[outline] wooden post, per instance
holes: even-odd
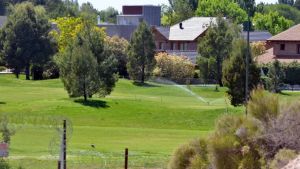
[[[125,151],[125,169],[128,169],[128,148],[126,148]]]
[[[64,164],[63,168],[66,169],[67,169],[67,166],[66,161],[67,163],[66,156],[66,146],[67,148],[66,143],[66,138],[67,140],[66,135],[66,120],[64,120],[63,129],[63,162],[64,160],[63,164]]]

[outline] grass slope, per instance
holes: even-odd
[[[170,155],[177,146],[186,142],[192,139],[206,134],[213,129],[214,122],[216,118],[227,111],[238,114],[242,113],[242,108],[235,108],[228,106],[225,100],[225,88],[220,88],[220,92],[215,92],[215,87],[209,87],[191,86],[191,89],[200,96],[204,97],[210,104],[204,103],[188,93],[174,86],[151,83],[146,86],[136,86],[127,80],[120,79],[111,95],[105,98],[93,98],[88,103],[84,103],[81,99],[70,99],[64,89],[60,80],[30,81],[25,81],[23,77],[16,79],[11,75],[0,75],[0,113],[5,113],[10,117],[10,121],[15,124],[16,134],[13,136],[10,148],[10,157],[13,163],[21,163],[31,168],[39,168],[47,163],[50,169],[56,166],[55,158],[50,155],[49,150],[53,151],[58,148],[50,145],[59,137],[55,129],[50,127],[59,119],[67,118],[71,120],[73,125],[73,131],[68,149],[70,153],[70,159],[79,155],[75,152],[90,152],[92,143],[96,145],[96,150],[92,150],[105,154],[114,153],[121,158],[124,148],[128,147],[133,154],[158,154],[158,159],[162,159],[163,156]],[[164,166],[167,160],[164,159],[163,164]],[[82,155],[82,158],[86,158],[86,155]],[[32,164],[26,164],[33,160]]]

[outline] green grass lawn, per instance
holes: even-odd
[[[128,147],[131,155],[131,166],[161,168],[165,167],[170,156],[176,147],[198,137],[204,136],[213,129],[215,119],[224,113],[242,114],[243,107],[235,108],[231,107],[225,97],[225,88],[220,88],[220,92],[215,92],[215,87],[190,86],[193,91],[210,103],[205,103],[179,88],[169,85],[150,83],[145,87],[133,85],[131,81],[120,79],[111,95],[104,98],[93,97],[87,104],[80,99],[70,99],[60,80],[30,81],[25,81],[23,77],[16,79],[11,75],[0,75],[0,113],[8,115],[10,121],[16,133],[12,138],[10,149],[10,161],[16,165],[21,164],[29,169],[55,168],[57,157],[53,156],[58,149],[57,142],[59,135],[54,126],[64,118],[69,119],[72,123],[72,132],[68,146],[70,164],[74,168],[90,168],[94,166],[107,164],[105,168],[119,168],[123,167],[122,158],[124,148]],[[281,97],[287,101],[299,99],[300,93],[294,92],[287,92]],[[95,149],[90,148],[92,144],[96,145]],[[111,160],[115,158],[118,162]]]

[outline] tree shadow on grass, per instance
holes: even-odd
[[[0,106],[2,104],[6,104],[6,102],[1,102],[0,100]]]
[[[278,93],[281,95],[287,96],[291,96],[291,94],[283,92]]]
[[[108,106],[106,101],[98,100],[90,100],[84,101],[84,99],[77,99],[73,101],[76,103],[78,103],[84,105],[82,106],[87,106],[95,108],[107,108],[111,106]]]
[[[140,87],[161,87],[157,85],[151,84],[144,82],[146,83],[137,82],[133,82],[133,85]]]

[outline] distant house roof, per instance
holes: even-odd
[[[211,24],[211,23],[216,21],[216,18],[214,17],[193,17],[180,23],[174,25],[170,27],[169,40],[176,40],[189,41],[193,41],[197,39],[202,33],[204,33]],[[182,24],[182,28],[180,28],[180,24]]]
[[[108,24],[98,24],[98,27],[107,29],[104,31],[108,34],[107,35],[112,37],[113,36],[117,36],[122,37],[128,40],[130,40],[132,33],[136,30],[137,26],[135,25],[124,25]]]
[[[300,41],[300,24],[299,24],[297,25],[296,25],[285,31],[278,34],[274,36],[267,40],[270,41]]]
[[[271,48],[267,50],[266,53],[263,54],[257,57],[256,60],[259,64],[264,64],[271,63],[276,60],[277,60],[282,63],[290,63],[295,62],[295,61],[300,63],[300,57],[296,55],[290,55],[292,56],[284,55],[285,56],[281,55],[276,55],[276,57],[273,53],[273,48]]]
[[[170,27],[157,27],[159,26],[153,28],[155,29],[162,35],[167,39],[169,39],[170,29]]]
[[[249,33],[250,37],[249,35],[250,39],[250,42],[265,41],[266,41],[273,36],[272,35],[272,34],[267,31],[253,31]],[[247,39],[247,32],[243,32],[242,35],[245,38],[243,39]]]
[[[7,17],[5,16],[0,16],[0,27],[1,29],[4,25],[7,19]]]

